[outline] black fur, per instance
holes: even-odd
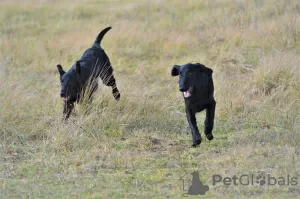
[[[179,89],[183,94],[185,102],[187,119],[192,132],[193,142],[193,146],[197,146],[201,143],[202,139],[197,126],[196,113],[201,111],[206,110],[206,115],[204,132],[209,141],[214,138],[212,132],[214,125],[215,110],[216,102],[214,99],[214,88],[212,75],[213,71],[212,69],[206,67],[199,63],[193,64],[189,64],[191,63],[180,66],[176,65],[172,68],[171,75],[174,76],[179,76]]]
[[[68,72],[64,71],[61,65],[57,65],[58,70],[60,75],[61,86],[62,86],[60,94],[65,101],[63,114],[65,119],[69,117],[72,110],[75,102],[80,103],[84,97],[83,95],[88,91],[85,89],[89,88],[88,93],[88,97],[89,99],[96,90],[97,90],[98,86],[98,77],[100,77],[105,85],[112,87],[112,93],[116,100],[120,100],[120,94],[118,89],[116,83],[115,79],[113,75],[113,69],[109,59],[105,52],[100,45],[105,33],[111,29],[111,27],[107,27],[99,33],[92,47],[88,49],[84,52],[82,56],[71,68]]]

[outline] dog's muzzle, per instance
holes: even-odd
[[[191,96],[192,91],[192,87],[191,86],[188,90],[184,91],[182,91],[184,97],[187,98]]]

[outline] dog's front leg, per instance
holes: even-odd
[[[188,122],[192,132],[193,141],[193,145],[192,146],[194,147],[201,144],[202,139],[198,129],[197,124],[195,113],[195,112],[188,110],[186,110],[186,114]]]
[[[212,132],[214,125],[215,109],[216,103],[214,99],[211,104],[210,103],[206,109],[206,118],[204,124],[205,126],[204,131],[206,136],[208,140],[212,140],[214,138]]]
[[[74,107],[74,104],[70,104],[66,102],[67,103],[64,103],[63,115],[63,119],[66,120],[68,119]]]

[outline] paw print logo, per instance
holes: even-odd
[[[265,176],[259,176],[257,177],[256,178],[256,183],[261,186],[265,185],[266,183]]]

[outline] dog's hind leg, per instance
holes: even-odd
[[[205,125],[204,130],[206,136],[208,140],[212,140],[214,138],[212,132],[214,125],[215,109],[216,103],[214,99],[211,104],[210,103],[206,109],[206,118],[204,124]]]
[[[112,93],[115,99],[118,100],[120,99],[120,93],[117,87],[115,78],[114,77],[112,73],[107,79],[107,81],[103,81],[105,85],[112,87]]]
[[[202,140],[201,136],[199,132],[199,130],[197,126],[196,115],[195,117],[195,112],[194,112],[187,110],[186,109],[186,114],[188,122],[192,132],[193,140],[193,145],[191,146],[196,147],[198,145],[200,145]]]
[[[118,100],[120,99],[120,93],[117,87],[115,78],[114,77],[113,73],[113,69],[109,62],[101,69],[101,71],[99,73],[100,78],[101,78],[103,83],[107,86],[113,87],[112,88],[112,93],[115,99]]]

